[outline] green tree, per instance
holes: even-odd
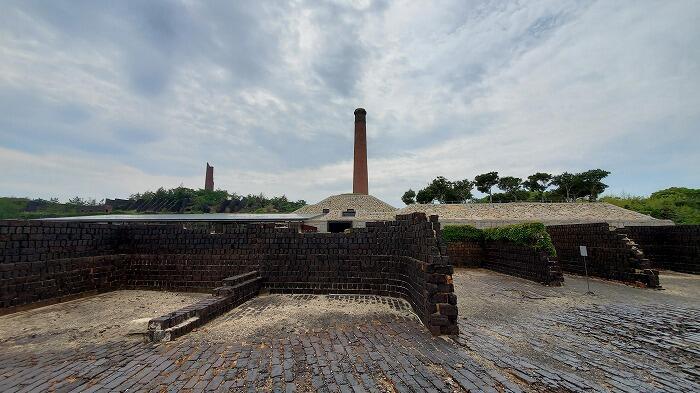
[[[433,202],[435,198],[431,191],[427,186],[426,188],[419,190],[416,196],[416,201],[420,204],[428,204]]]
[[[527,177],[527,181],[523,182],[523,186],[528,190],[539,194],[541,202],[544,202],[544,193],[551,183],[552,178],[552,174],[538,172],[534,174]]]
[[[68,200],[68,202],[69,204],[78,206],[82,206],[86,205],[86,201],[79,197],[80,196],[76,196]]]
[[[582,193],[581,197],[588,196],[590,202],[596,201],[597,197],[609,186],[601,181],[611,173],[601,169],[596,169],[583,172],[576,175],[579,179],[579,183]]]
[[[472,198],[472,194],[473,184],[470,180],[464,179],[452,183],[452,194],[450,195],[451,199],[447,203],[463,203],[467,201]]]
[[[400,199],[407,205],[414,204],[415,202],[416,192],[411,189],[407,190]]]
[[[572,201],[572,192],[578,180],[576,175],[566,172],[561,174],[553,177],[551,184],[556,186],[559,188],[555,191],[566,198],[564,200],[568,202]]]
[[[426,189],[432,197],[440,203],[462,203],[468,200],[471,196],[472,183],[466,179],[455,182],[450,181],[442,176],[437,176]]]
[[[498,184],[498,178],[499,180],[498,172],[488,172],[488,173],[477,175],[474,179],[474,184],[479,192],[485,193],[489,195],[489,202],[492,202],[492,188]]]
[[[508,195],[515,201],[519,200],[518,199],[516,194],[521,188],[522,183],[522,179],[510,176],[501,177],[498,182],[498,188],[505,192]]]

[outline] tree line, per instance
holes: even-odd
[[[565,172],[557,175],[541,172],[529,176],[525,179],[511,176],[499,176],[498,172],[488,172],[475,176],[473,180],[469,179],[451,181],[442,176],[435,178],[430,184],[416,192],[410,189],[404,193],[401,199],[407,205],[415,203],[427,204],[436,202],[441,203],[490,202],[506,202],[529,201],[552,202],[572,202],[577,200],[586,199],[590,201],[596,201],[598,196],[609,186],[602,182],[611,172],[600,169],[594,169],[576,173]],[[487,196],[483,198],[474,198],[472,192],[474,188]],[[493,193],[494,186],[502,192]]]
[[[279,212],[283,213],[292,212],[306,204],[305,200],[291,201],[284,195],[277,197],[266,197],[263,193],[256,194],[241,195],[221,189],[211,191],[203,189],[193,189],[180,186],[172,189],[159,188],[155,191],[149,191],[133,194],[128,199],[132,201],[143,200],[147,202],[158,199],[176,201],[181,204],[190,206],[193,212],[209,213],[215,211],[217,207],[225,203],[230,207],[232,212],[261,213],[268,213]]]

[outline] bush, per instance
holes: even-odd
[[[481,230],[471,226],[467,225],[451,225],[443,227],[442,234],[443,239],[447,242],[457,242],[469,240],[474,241],[480,242],[484,240],[484,232]]]
[[[648,197],[632,196],[628,195],[612,196],[606,196],[601,200],[609,203],[660,219],[668,219],[672,220],[677,224],[700,224],[700,189],[692,189],[686,188],[674,187],[655,192]]]
[[[488,228],[483,230],[484,234],[484,239],[493,241],[500,240],[508,241],[531,247],[537,250],[543,251],[552,256],[556,256],[556,251],[544,224],[540,223],[525,223],[493,228]]]
[[[456,242],[468,240],[475,241],[507,241],[526,246],[545,252],[551,256],[556,256],[556,251],[544,224],[540,223],[525,223],[493,228],[480,229],[467,225],[453,225],[447,226],[443,229],[442,234],[443,240],[447,242]]]

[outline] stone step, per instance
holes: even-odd
[[[215,296],[226,296],[230,295],[247,288],[252,287],[256,288],[256,290],[259,290],[260,284],[263,278],[259,277],[254,277],[252,279],[229,286],[230,285],[225,285],[214,289],[213,294]]]
[[[234,286],[243,282],[245,282],[253,278],[258,276],[258,271],[251,271],[249,272],[226,278],[222,281],[224,286]]]
[[[154,342],[165,341],[170,341],[187,333],[192,330],[199,325],[200,318],[195,316],[187,319],[176,325],[168,328],[164,330],[150,332],[150,340]]]
[[[212,297],[203,299],[193,304],[149,321],[148,337],[152,342],[167,341],[172,340],[187,333],[235,307],[257,296],[262,285],[262,277],[246,273],[246,275],[236,276],[234,282],[238,281],[243,276],[250,279],[243,281],[231,286],[223,286],[215,289]]]

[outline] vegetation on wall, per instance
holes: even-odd
[[[480,229],[467,225],[449,225],[444,227],[442,231],[442,237],[446,242],[475,241],[479,242],[490,241],[507,241],[526,246],[545,252],[551,256],[556,256],[556,251],[544,224],[540,223],[524,223],[492,228]]]
[[[442,237],[445,242],[458,242],[467,240],[480,242],[484,240],[484,234],[483,230],[474,227],[469,225],[447,225],[442,228]]]
[[[567,172],[557,175],[541,172],[528,176],[526,180],[511,176],[500,177],[497,171],[476,175],[473,182],[467,179],[456,181],[450,181],[440,175],[424,188],[420,189],[417,193],[410,189],[402,196],[402,201],[408,205],[414,203],[463,203],[468,201],[477,202],[514,202],[518,201],[537,202],[573,202],[579,200],[596,201],[598,196],[609,186],[601,181],[611,173],[601,169],[595,169],[573,174]],[[473,198],[471,193],[473,186],[481,193],[488,194],[483,198]],[[493,193],[494,186],[500,189],[502,193]]]
[[[673,187],[655,192],[648,197],[624,195],[616,196],[606,196],[601,199],[606,202],[628,209],[660,219],[667,219],[672,220],[677,224],[700,224],[700,189],[694,189],[677,187]]]

